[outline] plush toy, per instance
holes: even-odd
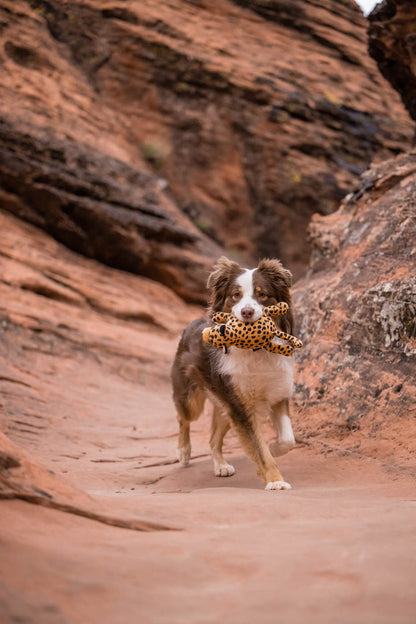
[[[288,306],[284,301],[277,304],[270,306],[264,308],[262,316],[257,321],[251,322],[245,322],[241,321],[233,314],[221,312],[215,313],[212,318],[213,322],[220,324],[213,327],[205,328],[203,332],[203,340],[213,346],[226,348],[230,346],[234,346],[245,349],[265,349],[271,352],[288,356],[292,354],[295,348],[299,348],[303,346],[301,341],[293,336],[282,331],[277,328],[271,317],[287,313]],[[290,345],[278,344],[272,342],[272,337],[279,337],[291,343]]]

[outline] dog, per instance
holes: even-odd
[[[293,391],[293,356],[288,357],[263,350],[245,350],[233,346],[224,351],[202,341],[202,331],[213,324],[207,319],[198,319],[188,325],[180,340],[172,367],[173,398],[176,407],[179,426],[177,457],[184,467],[189,463],[191,454],[190,433],[190,423],[200,416],[207,396],[213,404],[212,427],[210,441],[215,475],[221,477],[232,476],[235,472],[234,467],[225,460],[222,454],[223,439],[232,424],[246,453],[255,462],[259,476],[264,480],[266,490],[286,490],[292,487],[283,478],[273,458],[285,454],[296,445],[290,419],[289,400]],[[254,322],[260,318],[264,307],[285,301],[289,306],[287,314],[273,319],[280,329],[287,333],[293,334],[293,320],[290,291],[293,275],[276,259],[262,259],[256,269],[246,269],[225,257],[221,257],[214,266],[207,283],[208,293],[208,318],[218,311],[231,312],[242,322]],[[264,440],[260,426],[265,416],[269,417],[278,437],[269,447]]]

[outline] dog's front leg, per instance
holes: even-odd
[[[264,439],[259,426],[254,418],[250,417],[247,413],[239,411],[231,410],[230,416],[243,447],[249,456],[257,465],[259,475],[263,478],[267,490],[281,490],[290,489],[291,485],[284,480],[278,468]]]

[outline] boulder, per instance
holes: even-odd
[[[416,426],[414,373],[416,361],[416,226],[415,216],[416,154],[411,153],[372,167],[347,197],[337,212],[327,217],[314,216],[310,230],[313,255],[308,275],[296,285],[294,298],[298,319],[297,333],[306,345],[296,356],[298,363],[296,399],[299,412],[297,426],[301,437],[315,439],[326,445],[330,444],[380,459],[407,463],[416,450]]]

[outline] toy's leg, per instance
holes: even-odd
[[[296,348],[301,348],[303,345],[302,341],[298,339],[294,336],[292,335],[279,330],[276,331],[276,336],[285,340],[289,342]]]
[[[214,469],[215,475],[222,477],[231,476],[236,472],[233,466],[225,461],[222,454],[222,450],[223,440],[230,427],[230,422],[220,405],[214,403],[213,405],[212,428],[210,442],[214,464]]]
[[[295,348],[291,345],[286,345],[278,344],[273,342],[269,342],[265,347],[268,351],[286,356],[291,356]]]
[[[274,405],[271,412],[270,418],[278,436],[276,441],[270,444],[269,448],[273,456],[276,457],[283,455],[295,447],[295,439],[291,424],[289,406],[289,399],[284,399],[284,400]]]
[[[226,337],[227,330],[226,325],[222,324],[215,327],[209,327],[204,329],[202,335],[204,341],[218,348],[219,347],[228,346],[231,344],[232,340],[231,341],[228,334]]]
[[[177,452],[176,452],[178,460],[185,466],[189,464],[191,454],[190,433],[190,423],[198,418],[202,412],[205,400],[205,392],[199,388],[195,388],[186,395],[176,396],[174,391],[174,399],[177,410],[177,419],[179,423],[179,432]]]

